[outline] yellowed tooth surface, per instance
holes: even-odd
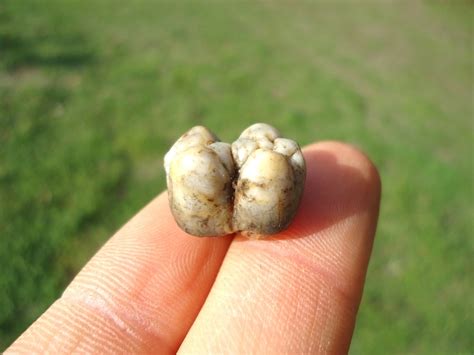
[[[168,192],[172,212],[179,226],[190,234],[198,236],[218,236],[241,231],[245,236],[260,237],[277,233],[288,227],[297,210],[303,189],[305,177],[305,162],[298,144],[290,139],[281,138],[278,131],[267,124],[260,123],[251,126],[242,132],[241,136],[231,145],[218,141],[217,137],[205,128],[200,126],[194,127],[180,138],[165,156],[165,169],[167,174]]]
[[[290,139],[280,138],[277,130],[267,124],[255,124],[244,131],[241,136],[232,146],[234,157],[240,153],[241,142],[250,140],[254,142],[253,146],[260,147],[251,152],[246,152],[247,156],[245,160],[237,162],[238,178],[234,195],[234,204],[233,223],[234,229],[240,231],[245,235],[258,238],[277,233],[287,228],[296,213],[303,189],[305,177],[305,163],[298,144]]]
[[[216,236],[225,235],[233,232],[232,223],[232,206],[233,194],[232,181],[234,174],[234,167],[229,144],[214,141],[218,139],[204,127],[198,130],[194,128],[177,141],[165,158],[165,163],[167,175],[168,192],[171,210],[179,226],[188,233],[198,236]]]

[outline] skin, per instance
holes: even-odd
[[[340,354],[348,351],[360,302],[378,216],[380,193],[380,179],[375,167],[365,155],[353,147],[338,142],[324,142],[309,146],[304,151],[308,171],[303,200],[294,221],[286,231],[265,240],[252,240],[237,236],[218,238],[198,238],[188,236],[176,226],[169,210],[166,194],[161,194],[143,209],[109,240],[76,277],[63,294],[5,353],[62,352],[87,352],[95,353],[132,352],[168,354],[178,351],[182,353],[317,353]]]

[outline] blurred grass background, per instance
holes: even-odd
[[[151,198],[165,188],[162,155],[178,136],[195,124],[207,125],[224,140],[234,140],[243,128],[256,121],[267,121],[302,144],[334,138],[355,144],[367,152],[379,167],[383,182],[383,201],[377,239],[351,350],[352,354],[409,353],[472,353],[474,320],[472,295],[473,215],[473,9],[472,2],[415,1],[257,2],[169,2],[131,1],[118,4],[113,1],[1,0],[0,11],[0,349],[4,348],[41,314],[106,239]]]

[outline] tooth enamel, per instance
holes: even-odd
[[[248,158],[242,163],[237,161],[238,177],[234,198],[233,228],[250,237],[261,237],[265,235],[274,234],[286,229],[295,215],[303,189],[305,174],[305,166],[303,157],[297,143],[290,139],[280,138],[279,132],[274,128],[266,124],[255,124],[244,130],[238,140],[232,144],[232,151],[235,157],[243,143],[252,140],[260,147],[250,153],[246,151]]]
[[[250,154],[259,147],[255,141],[251,139],[241,138],[232,144],[232,154],[235,162],[238,166],[242,166],[247,159]]]
[[[211,149],[216,153],[228,172],[230,177],[232,178],[234,176],[235,172],[235,168],[231,150],[231,148],[230,144],[222,142],[215,142],[211,144],[210,143],[209,148]]]
[[[202,126],[195,126],[188,131],[179,138],[171,148],[164,158],[164,164],[165,170],[168,176],[169,171],[169,167],[171,162],[177,154],[184,150],[194,146],[204,146],[210,143],[217,141],[217,137],[213,134],[206,128]]]
[[[303,156],[297,143],[289,139],[280,138],[277,130],[266,124],[259,123],[251,126],[242,132],[241,137],[231,145],[218,141],[217,137],[204,127],[194,127],[179,139],[165,156],[165,166],[171,210],[179,226],[189,233],[198,236],[218,236],[240,231],[246,236],[259,237],[277,233],[288,227],[296,212],[302,194],[305,176],[305,165]]]
[[[228,234],[233,232],[232,223],[232,206],[233,194],[232,181],[235,171],[229,144],[219,142],[215,142],[216,138],[213,134],[203,127],[195,127],[177,141],[165,156],[165,169],[167,173],[168,194],[171,210],[179,226],[188,233],[199,236],[215,236]]]

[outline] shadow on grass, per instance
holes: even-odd
[[[95,56],[93,50],[83,36],[76,34],[63,34],[53,33],[48,35],[40,34],[33,36],[28,36],[6,32],[0,32],[0,51],[2,52],[4,64],[7,70],[17,70],[23,67],[44,67],[72,69],[85,66],[95,62]]]

